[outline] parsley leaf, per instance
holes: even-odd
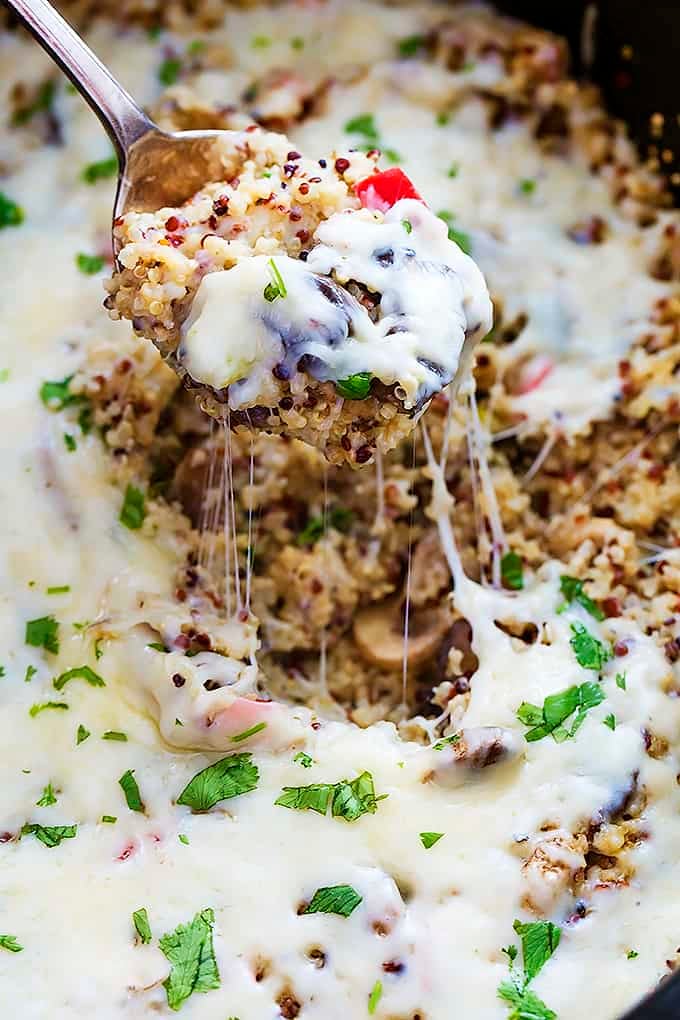
[[[344,127],[345,133],[354,133],[363,135],[368,140],[378,140],[378,132],[376,128],[373,114],[361,114],[351,119],[345,123]]]
[[[375,1012],[382,996],[383,988],[381,981],[377,980],[374,985],[369,995],[368,1002],[368,1011],[369,1015],[373,1015]]]
[[[609,713],[603,720],[603,724],[605,725],[613,731],[615,730],[617,725],[615,716],[613,713]]]
[[[225,757],[202,770],[193,777],[182,791],[177,799],[177,804],[187,805],[195,812],[205,812],[219,802],[251,791],[257,787],[259,779],[259,771],[256,765],[252,763],[252,754],[246,752]]]
[[[58,631],[59,625],[57,621],[52,615],[39,618],[26,622],[25,637],[26,644],[36,647],[44,647],[47,651],[57,654],[59,650],[59,644]]]
[[[520,590],[524,588],[523,575],[523,563],[521,558],[516,552],[508,551],[503,556],[501,560],[501,574],[502,580],[506,588],[513,590]]]
[[[63,434],[64,443],[68,452],[73,452],[77,449],[77,444],[76,440],[73,435],[68,433]]]
[[[338,885],[338,886],[324,887],[318,889],[314,894],[312,899],[303,912],[304,914],[323,913],[336,914],[348,918],[362,901],[362,896],[350,885]]]
[[[345,379],[336,381],[335,385],[337,393],[345,399],[361,400],[367,397],[370,391],[372,376],[370,372],[361,372],[350,376]]]
[[[176,82],[180,74],[182,67],[182,63],[180,59],[176,57],[168,57],[160,65],[158,71],[158,80],[166,87],[170,86]]]
[[[265,286],[263,294],[266,300],[271,303],[278,298],[285,298],[288,292],[285,283],[277,265],[272,257],[268,262],[268,266],[273,279]]]
[[[24,220],[24,211],[20,206],[2,192],[0,192],[0,229],[12,226],[19,226]]]
[[[600,704],[606,698],[602,688],[597,682],[587,682],[578,686],[573,686],[545,698],[542,708],[523,701],[517,711],[517,719],[530,728],[524,737],[529,742],[534,742],[550,734],[556,742],[561,742],[574,735],[582,723],[588,710]],[[570,730],[562,725],[573,713],[576,713]]]
[[[262,721],[262,722],[255,724],[250,728],[231,737],[231,742],[241,742],[258,733],[267,728],[267,722]]]
[[[77,825],[49,826],[43,826],[39,824],[30,824],[28,823],[23,826],[21,831],[22,835],[29,834],[33,835],[48,848],[52,848],[58,846],[65,839],[70,839],[75,837],[77,833]]]
[[[145,501],[145,495],[140,489],[129,483],[126,488],[123,505],[119,517],[119,521],[126,527],[131,530],[137,530],[141,528],[146,516]]]
[[[470,254],[472,246],[470,236],[466,233],[455,228],[453,225],[454,214],[446,210],[441,210],[436,215],[445,222],[447,226],[448,234],[449,239],[457,244],[465,254]]]
[[[620,689],[626,691],[626,674],[617,673],[615,680],[616,686]]]
[[[87,398],[81,394],[75,394],[70,391],[70,384],[74,375],[70,375],[61,380],[47,380],[41,385],[39,393],[41,400],[45,406],[54,411],[59,411],[66,407],[86,402]]]
[[[560,606],[557,611],[561,614],[571,603],[575,602],[579,604],[598,621],[605,620],[605,614],[595,601],[588,596],[583,587],[584,582],[578,578],[568,575],[561,575],[560,580],[560,590],[565,599],[565,603]]]
[[[53,679],[53,686],[58,691],[62,690],[70,680],[77,678],[81,678],[87,681],[90,686],[97,687],[104,687],[106,682],[93,670],[87,665],[82,666],[71,668]]]
[[[627,952],[626,958],[629,960],[637,958],[639,955],[638,951],[632,949]]]
[[[444,835],[444,833],[430,832],[421,832],[419,837],[424,848],[429,849],[437,843]]]
[[[107,741],[126,742],[128,740],[127,736],[124,732],[111,730],[107,730],[102,734],[102,739]]]
[[[117,816],[107,815],[106,814],[101,816],[101,822],[107,824],[115,824],[117,821]]]
[[[304,528],[297,537],[297,545],[312,545],[324,535],[326,526],[329,526],[341,532],[346,532],[350,530],[355,514],[350,510],[343,507],[333,507],[325,520],[323,515],[316,516],[309,518]]]
[[[312,767],[313,763],[313,758],[305,752],[301,751],[294,756],[293,761],[298,763],[304,768],[308,768]]]
[[[524,178],[519,181],[519,191],[524,195],[529,196],[533,194],[536,188],[537,184],[536,180],[529,178]]]
[[[97,255],[90,255],[83,253],[76,254],[76,264],[78,269],[85,275],[94,275],[101,271],[106,260],[101,256]]]
[[[171,965],[171,971],[164,983],[168,1005],[173,1010],[178,1010],[184,1002],[195,992],[203,993],[220,986],[220,977],[214,953],[212,934],[214,922],[214,911],[209,908],[196,914],[192,921],[186,925],[179,925],[174,931],[163,936],[159,941],[159,947]]]
[[[542,920],[537,922],[525,923],[515,920],[513,927],[521,940],[526,983],[530,982],[536,976],[558,947],[561,936],[561,929],[549,921]]]
[[[40,799],[36,802],[36,806],[44,807],[53,805],[57,803],[57,800],[51,783],[48,783],[44,789]]]
[[[94,162],[85,166],[81,175],[86,184],[92,185],[101,179],[109,178],[117,174],[119,167],[117,156],[113,155],[112,156],[102,160]]]
[[[576,622],[571,624],[572,637],[570,643],[579,664],[584,668],[599,672],[607,661],[612,658],[612,651],[593,635],[580,623]]]
[[[37,672],[37,668],[32,665],[28,665],[25,672],[24,681],[26,682],[30,682]]]
[[[34,718],[43,711],[55,709],[60,710],[68,710],[69,707],[67,703],[52,701],[48,701],[46,702],[33,704],[29,710],[29,715]]]
[[[340,817],[349,822],[356,820],[364,814],[376,812],[378,802],[382,797],[376,798],[372,775],[366,771],[353,780],[343,780],[334,784],[316,784],[300,787],[285,787],[274,804],[296,810],[310,810],[325,815],[330,804],[332,817]]]
[[[426,40],[424,35],[419,34],[415,34],[399,40],[398,45],[399,56],[408,57],[415,56],[418,52],[425,44]]]
[[[23,951],[23,946],[19,944],[15,936],[6,934],[0,935],[0,947],[10,952],[15,953]]]
[[[59,586],[53,586],[47,587],[46,592],[49,595],[56,595],[70,592],[70,585],[63,585]]]
[[[86,740],[91,735],[90,731],[85,728],[81,723],[77,730],[76,740],[76,744],[79,745]]]
[[[132,917],[133,924],[139,940],[143,944],[149,944],[152,940],[152,934],[146,908],[141,908],[133,912]]]
[[[145,807],[141,797],[138,785],[133,774],[133,770],[127,770],[120,778],[118,782],[124,793],[127,804],[130,810],[141,813],[145,813]]]
[[[507,1020],[557,1020],[557,1014],[553,1011],[529,989],[516,986],[511,980],[505,980],[499,986],[497,996],[514,1007]]]

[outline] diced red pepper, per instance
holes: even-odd
[[[361,204],[365,208],[382,211],[386,211],[401,199],[407,198],[423,201],[406,174],[399,168],[392,168],[384,171],[378,171],[356,184],[355,190]]]

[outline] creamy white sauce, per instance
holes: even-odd
[[[470,348],[491,328],[492,310],[483,277],[471,259],[447,235],[447,225],[419,201],[403,198],[384,213],[365,209],[334,214],[320,225],[314,236],[315,244],[305,262],[284,255],[244,257],[231,269],[207,275],[202,280],[183,331],[178,357],[193,378],[219,389],[229,386],[229,404],[234,409],[271,400],[273,368],[290,378],[302,358],[309,374],[322,381],[340,381],[365,372],[389,386],[394,384],[407,409],[424,402],[455,378],[465,341]],[[341,285],[355,280],[380,297],[379,320],[373,322],[367,309]],[[286,291],[268,297],[268,288],[277,287],[276,270]]]
[[[171,687],[178,657],[145,647],[175,626],[174,573],[183,556],[182,537],[171,526],[131,533],[118,522],[123,492],[110,481],[110,461],[97,436],[80,437],[73,454],[64,445],[65,418],[47,411],[36,396],[42,380],[66,377],[101,343],[132,351],[131,333],[101,311],[100,280],[76,272],[75,252],[96,250],[108,229],[112,183],[86,188],[78,179],[80,167],[109,153],[102,131],[77,97],[59,95],[66,124],[66,147],[26,153],[13,137],[11,171],[2,188],[26,208],[25,226],[0,232],[1,368],[10,370],[0,389],[3,476],[0,557],[0,732],[3,790],[0,831],[16,833],[25,822],[78,825],[77,836],[50,850],[30,836],[0,844],[0,931],[15,934],[24,952],[0,952],[0,976],[6,1013],[26,1020],[170,1016],[161,985],[169,970],[156,939],[209,905],[216,912],[215,947],[222,987],[187,999],[181,1014],[193,1020],[260,1020],[278,1015],[275,1001],[289,985],[303,1004],[303,1020],[361,1020],[376,979],[384,986],[376,1017],[472,1018],[502,1020],[509,1014],[495,993],[508,968],[500,947],[507,945],[526,890],[522,859],[546,822],[567,831],[612,801],[637,769],[648,792],[647,839],[634,853],[636,873],[630,886],[593,892],[589,917],[564,929],[559,948],[533,985],[561,1020],[616,1016],[659,979],[678,942],[677,863],[680,858],[680,802],[677,755],[655,761],[644,754],[640,729],[646,725],[678,747],[680,702],[664,693],[670,668],[653,641],[628,620],[583,621],[595,634],[629,641],[625,692],[614,683],[615,662],[605,669],[606,701],[589,713],[575,740],[524,745],[516,708],[591,677],[576,664],[567,638],[579,611],[557,616],[559,565],[551,565],[518,597],[488,592],[458,576],[455,603],[472,622],[479,664],[463,726],[501,726],[519,742],[523,753],[462,783],[422,782],[438,753],[401,740],[385,722],[366,730],[335,722],[311,729],[302,710],[286,719],[276,753],[256,737],[249,746],[261,771],[258,789],[200,816],[172,803],[192,775],[218,756],[191,748],[212,746],[201,727],[210,706],[228,707],[235,694],[252,690],[253,635],[223,635],[243,663],[219,662],[227,687],[207,693],[199,681],[216,661],[184,659],[189,688]],[[579,207],[606,205],[600,184],[585,172],[536,155],[521,128],[489,138],[464,117],[445,132],[434,126],[432,113],[395,91],[394,40],[422,30],[424,10],[384,10],[362,2],[309,10],[305,62],[377,61],[369,80],[333,91],[327,116],[301,127],[296,140],[322,152],[351,114],[374,108],[387,142],[404,150],[424,193],[458,212],[477,243],[486,230],[503,228],[502,255],[477,256],[492,283],[503,276],[508,300],[538,308],[543,268],[558,272],[564,254],[559,230]],[[597,265],[600,288],[588,287],[577,325],[557,355],[573,375],[558,404],[567,419],[579,420],[596,364],[603,374],[627,343],[620,316],[633,327],[660,286],[642,275],[642,256],[632,238],[617,241]],[[355,824],[273,806],[283,786],[335,781],[369,769],[383,802]],[[291,26],[300,23],[300,7],[230,14],[223,35],[247,68],[289,60]],[[97,50],[141,100],[158,94],[152,45],[144,34],[97,29],[92,37]],[[296,913],[317,887],[351,883],[364,899],[351,918]],[[3,82],[45,73],[46,63],[31,42],[1,39]],[[52,677],[85,661],[106,680],[102,689],[74,679],[62,692],[69,709],[29,716],[31,705],[55,698]],[[60,621],[61,650],[57,657],[25,645],[25,622],[50,612]],[[509,618],[535,622],[550,638],[520,649],[492,621]],[[530,208],[514,194],[514,179],[540,171],[545,205]],[[147,814],[128,811],[117,780],[134,768]],[[529,350],[550,350],[555,338],[539,315],[519,342]],[[143,905],[148,909],[155,942],[136,946],[130,913]],[[73,624],[102,620],[103,656],[96,660],[91,633]],[[565,261],[563,274],[574,287],[589,274]],[[427,852],[417,836],[424,830],[446,834]],[[56,791],[57,805],[35,806],[48,781]],[[326,967],[317,970],[308,954],[317,947],[327,953]],[[250,47],[257,33],[274,38],[269,51]],[[306,770],[292,759],[302,746],[315,762]],[[101,740],[106,730],[126,731],[127,743]],[[404,961],[403,974],[384,973],[384,962]],[[464,165],[457,179],[445,175],[453,158]],[[608,711],[619,721],[614,733],[601,723]],[[82,723],[92,735],[78,746],[75,732]],[[261,982],[253,975],[264,959],[271,965]],[[46,587],[63,585],[71,591],[48,597]],[[563,924],[562,903],[546,913]],[[529,221],[535,233],[530,244],[521,231]],[[172,724],[181,711],[189,734]],[[607,411],[608,390],[595,410]],[[213,73],[221,89],[230,76]]]

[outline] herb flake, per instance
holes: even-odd
[[[171,971],[164,983],[169,1008],[176,1011],[194,993],[204,993],[220,986],[220,977],[214,953],[212,932],[214,924],[214,911],[208,908],[198,912],[189,924],[179,926],[172,932],[160,937],[159,947],[171,965]]]
[[[563,613],[569,606],[575,602],[582,606],[587,612],[597,620],[601,621],[605,619],[605,614],[596,602],[588,596],[583,587],[584,583],[581,579],[568,575],[561,575],[560,580],[560,590],[566,601],[558,608],[557,613]]]
[[[148,913],[146,908],[142,907],[132,913],[132,921],[139,941],[143,944],[150,944],[152,940],[152,934],[148,917]]]
[[[356,908],[362,901],[362,897],[351,885],[339,885],[319,888],[314,894],[311,900],[302,913],[306,914],[319,913],[336,914],[345,918],[349,917]]]
[[[75,838],[77,831],[77,825],[49,826],[43,826],[39,824],[28,823],[23,826],[21,831],[22,835],[33,835],[48,848],[53,848],[60,845],[63,840],[68,839]]]
[[[432,832],[422,832],[418,834],[424,848],[429,849],[437,843],[444,835],[444,833]]]
[[[177,804],[185,805],[195,812],[205,812],[221,801],[229,799],[251,791],[257,787],[259,779],[259,770],[252,760],[252,753],[245,752],[231,755],[210,765],[195,775],[184,788],[177,799]]]
[[[556,742],[561,742],[574,735],[581,725],[588,711],[602,702],[605,697],[602,687],[596,682],[587,682],[578,686],[573,686],[545,698],[542,708],[524,701],[516,712],[518,720],[530,728],[524,738],[529,742],[534,742],[550,734]],[[576,712],[571,728],[562,725]]]
[[[579,621],[570,625],[572,635],[570,643],[578,662],[583,668],[599,672],[606,663],[612,656],[611,649],[589,632]]]
[[[502,580],[506,588],[513,590],[522,590],[524,586],[523,573],[523,563],[522,559],[516,552],[508,551],[503,556],[501,560],[501,574]]]
[[[70,680],[78,678],[84,679],[90,686],[97,687],[104,687],[106,682],[93,670],[88,665],[85,665],[69,669],[53,679],[53,686],[57,691],[61,691]]]
[[[54,616],[50,615],[43,617],[26,622],[25,637],[26,644],[35,647],[42,647],[53,654],[57,654],[59,650],[58,623]]]
[[[370,392],[372,376],[370,372],[360,372],[341,380],[336,381],[335,385],[337,393],[342,397],[346,399],[357,400],[365,399]]]
[[[141,797],[139,787],[133,775],[134,770],[127,770],[120,778],[118,782],[122,789],[129,809],[136,812],[145,813],[145,807]]]

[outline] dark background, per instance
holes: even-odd
[[[659,169],[669,177],[677,205],[680,199],[680,21],[680,0],[673,3],[659,3],[654,0],[600,0],[596,4],[581,0],[506,0],[496,0],[495,5],[507,13],[568,37],[572,55],[572,71],[575,76],[590,78],[598,84],[604,93],[607,108],[615,115],[625,120],[644,158],[659,159]],[[583,20],[587,7],[595,10],[594,61],[590,68],[583,65],[581,40]],[[663,120],[652,120],[653,114],[662,114]]]

